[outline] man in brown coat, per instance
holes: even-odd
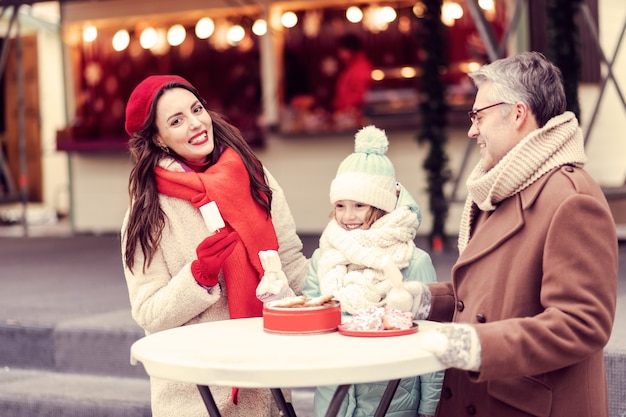
[[[615,314],[618,252],[615,225],[602,190],[582,168],[586,160],[582,135],[574,114],[565,110],[566,102],[559,70],[540,54],[531,52],[495,61],[470,74],[478,90],[470,116],[472,123],[468,135],[476,140],[482,158],[467,180],[468,194],[459,230],[459,257],[452,269],[452,281],[430,284],[430,319],[445,322],[439,329],[422,334],[421,347],[431,351],[447,366],[437,416],[444,417],[478,416],[499,417],[535,416],[548,417],[608,417],[607,387],[602,350],[609,339]]]

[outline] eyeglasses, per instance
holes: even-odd
[[[476,124],[477,120],[477,116],[479,112],[486,110],[490,108],[504,104],[508,104],[510,103],[503,102],[499,102],[495,104],[494,104],[475,110],[470,111],[469,110],[468,115],[472,123],[472,124]]]

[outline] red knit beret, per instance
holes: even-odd
[[[152,102],[156,94],[167,84],[171,82],[175,82],[187,85],[191,87],[190,83],[182,77],[175,75],[153,75],[146,78],[135,87],[128,100],[126,107],[126,113],[125,130],[131,136],[143,128],[149,113]]]

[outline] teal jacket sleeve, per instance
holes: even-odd
[[[435,413],[440,397],[444,373],[443,371],[440,371],[422,375],[419,377],[420,381],[420,395],[418,411],[419,414],[428,415],[435,415]]]
[[[319,281],[317,271],[317,265],[319,260],[320,254],[320,250],[319,248],[315,250],[310,259],[309,265],[306,278],[302,292],[302,296],[303,295],[308,298],[313,298],[317,297],[321,295]]]
[[[419,281],[423,283],[432,283],[437,282],[436,271],[429,254],[420,248],[415,248],[412,258],[408,266],[401,271],[403,276],[403,281]]]

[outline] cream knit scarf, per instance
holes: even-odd
[[[321,254],[318,264],[318,275],[321,295],[334,294],[341,303],[343,311],[353,314],[363,308],[382,305],[387,294],[392,287],[391,282],[382,273],[383,264],[389,258],[401,269],[408,266],[415,248],[414,240],[419,223],[417,215],[407,207],[400,207],[385,215],[372,224],[369,230],[360,229],[349,231],[344,229],[333,219],[329,222],[320,239]]]
[[[490,170],[486,172],[482,167],[482,161],[474,168],[466,182],[468,193],[461,219],[458,240],[459,253],[463,252],[469,241],[473,221],[479,209],[483,211],[492,211],[502,201],[518,193],[530,185],[546,173],[559,166],[570,164],[581,168],[587,160],[584,150],[584,145],[582,133],[575,115],[570,112],[566,112],[549,120],[545,126],[532,132],[525,137]]]

